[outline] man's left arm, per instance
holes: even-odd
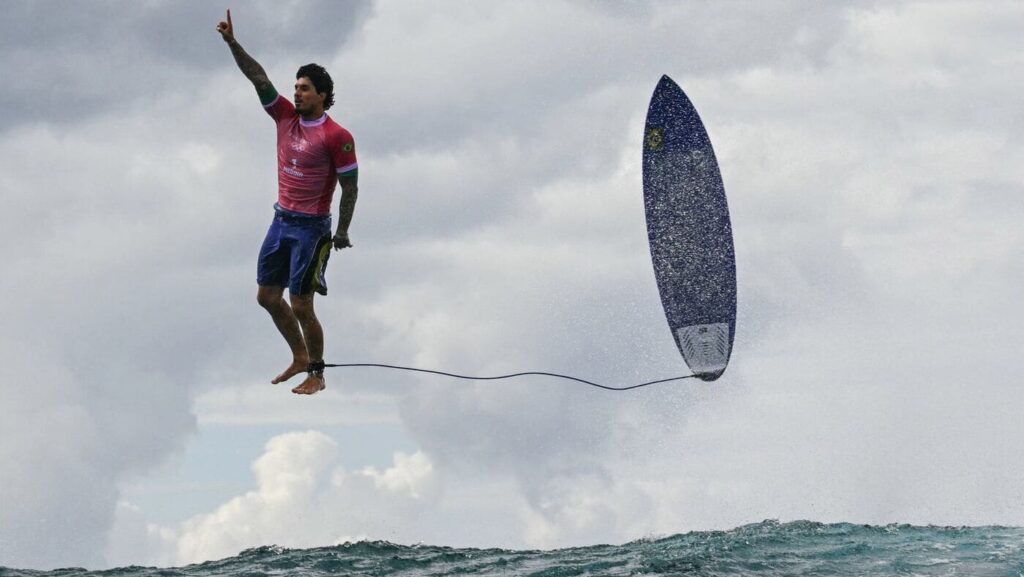
[[[334,249],[338,250],[353,246],[350,242],[348,235],[348,230],[352,220],[356,203],[358,196],[358,171],[351,171],[353,172],[338,175],[338,181],[341,187],[342,191],[339,208],[339,215],[337,232],[333,238]]]

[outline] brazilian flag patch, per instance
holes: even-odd
[[[653,151],[658,151],[663,147],[664,141],[664,128],[653,127],[648,130],[645,139],[645,145],[648,150]]]

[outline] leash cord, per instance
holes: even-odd
[[[618,391],[624,391],[652,385],[696,377],[696,374],[656,380],[628,386],[619,387],[604,385],[572,376],[555,373],[534,371],[484,377],[463,375],[441,371],[393,365],[370,363],[343,363],[341,364],[324,364],[323,366],[328,368],[339,367],[343,368],[356,367],[368,367],[392,369],[432,374],[467,380],[496,380],[527,376],[544,376],[565,379],[607,390]]]

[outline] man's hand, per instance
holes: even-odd
[[[234,40],[233,31],[230,9],[227,9],[226,20],[218,23],[216,30],[221,34],[224,41],[229,43]]]
[[[339,250],[353,246],[350,241],[347,233],[338,232],[332,239],[334,249]]]

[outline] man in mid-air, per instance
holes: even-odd
[[[300,394],[313,394],[325,388],[323,350],[323,331],[314,311],[314,294],[326,294],[325,272],[330,249],[340,250],[351,246],[348,233],[356,202],[358,168],[352,135],[325,114],[334,102],[333,83],[325,69],[315,64],[304,65],[297,71],[293,103],[278,94],[263,68],[243,50],[234,37],[231,15],[228,10],[226,21],[219,22],[217,30],[228,45],[239,68],[253,84],[262,104],[277,126],[278,200],[274,206],[275,214],[261,249],[257,269],[257,302],[269,312],[276,326],[290,347],[293,358],[292,363],[271,382],[277,384],[305,372],[308,377],[291,391]],[[342,189],[336,233],[332,237],[330,208],[336,181]],[[290,294],[289,302],[283,298],[286,286]]]

